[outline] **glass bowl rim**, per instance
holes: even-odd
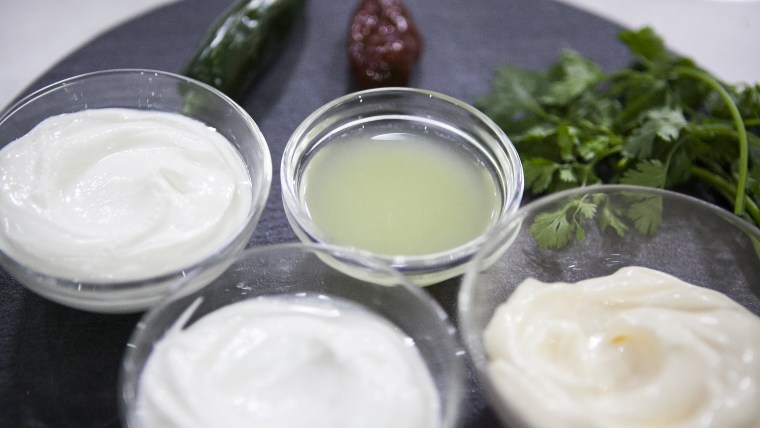
[[[394,267],[413,272],[417,270],[433,269],[442,265],[453,266],[472,257],[487,240],[489,234],[500,227],[519,208],[524,190],[524,174],[519,155],[514,145],[504,131],[485,114],[473,106],[454,97],[435,91],[410,87],[384,87],[357,91],[338,97],[322,105],[303,120],[291,135],[285,147],[281,161],[280,176],[283,200],[288,218],[299,226],[315,242],[336,245],[341,245],[331,241],[314,223],[302,205],[293,181],[290,177],[295,177],[298,171],[290,167],[295,158],[295,151],[299,147],[307,131],[317,125],[317,120],[331,110],[348,102],[369,97],[397,94],[437,100],[463,110],[478,120],[480,126],[493,133],[511,168],[511,175],[503,171],[513,186],[506,189],[506,194],[500,195],[505,199],[499,212],[501,216],[485,232],[467,242],[447,250],[419,255],[393,255],[369,252],[376,258]],[[424,115],[406,115],[411,117]],[[501,165],[495,165],[499,170]]]

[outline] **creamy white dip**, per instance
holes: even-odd
[[[251,181],[241,157],[229,141],[206,125],[180,114],[126,109],[93,109],[48,118],[22,137],[4,147],[0,153],[0,248],[17,262],[47,274],[70,279],[102,281],[140,279],[176,270],[198,261],[216,250],[240,230],[251,209]]]
[[[492,378],[501,395],[536,427],[728,427],[760,428],[760,319],[722,293],[688,284],[661,272],[639,267],[627,267],[612,275],[573,283],[543,283],[533,279],[525,280],[507,301],[497,309],[484,334],[485,346]]]
[[[155,345],[141,377],[137,398],[138,418],[146,428],[245,427],[269,428],[299,427],[322,428],[348,427],[379,428],[420,428],[437,427],[439,423],[439,400],[432,378],[412,340],[387,321],[355,305],[324,296],[286,297],[263,297],[235,303],[204,316],[185,329],[174,328]]]

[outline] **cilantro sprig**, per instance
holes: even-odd
[[[510,65],[496,69],[490,92],[475,104],[502,127],[515,145],[522,159],[527,193],[533,197],[575,187],[604,183],[636,185],[685,191],[723,205],[755,225],[760,223],[760,84],[726,84],[698,66],[691,60],[668,52],[661,38],[650,28],[621,32],[618,37],[629,49],[635,61],[629,68],[606,73],[592,61],[573,51],[565,50],[556,64],[546,70],[535,72]],[[593,199],[577,201],[566,208],[565,222],[558,213],[552,221],[542,225],[554,232],[543,235],[543,244],[556,245],[573,236],[582,238],[581,222],[574,221],[594,211],[598,215],[604,208],[602,201]]]
[[[587,223],[595,221],[599,230],[603,232],[609,228],[620,236],[624,236],[632,225],[641,235],[652,235],[660,225],[662,217],[662,197],[655,194],[622,191],[620,195],[623,200],[613,200],[610,194],[602,192],[589,192],[577,198],[568,198],[562,201],[556,209],[544,211],[536,215],[530,226],[530,232],[540,246],[552,248],[562,248],[574,238],[580,241],[585,240]]]

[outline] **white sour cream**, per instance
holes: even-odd
[[[0,150],[0,248],[16,261],[50,275],[77,280],[135,280],[180,269],[209,255],[239,231],[251,210],[251,182],[244,163],[235,148],[220,134],[202,123],[179,114],[125,109],[94,109],[47,118],[25,135]]]
[[[628,267],[610,276],[586,280],[574,284],[560,283],[545,284],[534,279],[524,281],[505,304],[498,308],[484,333],[485,346],[493,381],[500,392],[535,427],[691,427],[760,428],[760,319],[721,293],[688,284],[661,272],[639,267]]]
[[[432,379],[414,343],[388,322],[354,305],[324,296],[289,297],[264,297],[235,303],[204,316],[184,330],[174,328],[156,344],[142,374],[137,399],[138,418],[147,428],[244,427],[270,428],[301,427],[425,428],[438,426],[439,401]]]

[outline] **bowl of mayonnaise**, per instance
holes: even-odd
[[[0,264],[19,282],[40,295],[64,305],[99,312],[136,312],[152,306],[176,283],[196,270],[204,274],[192,275],[201,283],[215,276],[206,263],[211,258],[238,252],[248,243],[265,204],[271,184],[272,167],[267,144],[257,125],[239,105],[217,90],[186,77],[154,70],[107,70],[73,77],[40,89],[0,113],[0,223]]]
[[[288,220],[297,236],[303,241],[351,247],[370,252],[420,285],[430,285],[462,274],[467,264],[490,232],[520,206],[523,190],[523,170],[517,151],[508,137],[492,120],[467,103],[444,94],[415,88],[380,88],[352,93],[331,101],[314,111],[293,132],[284,151],[280,171],[283,204]]]
[[[125,427],[311,427],[422,428],[457,427],[463,393],[463,354],[451,322],[436,301],[402,275],[362,252],[322,245],[293,243],[250,248],[239,254],[218,262],[225,272],[203,287],[180,287],[144,315],[128,343],[121,371],[121,407]],[[375,280],[365,281],[337,270],[323,261],[327,257],[349,261]]]
[[[463,278],[458,304],[461,334],[484,394],[505,424],[518,427],[756,427],[760,418],[760,271],[760,230],[727,210],[683,194],[658,189],[619,185],[602,185],[575,189],[540,198],[520,208],[510,222],[483,246]]]

